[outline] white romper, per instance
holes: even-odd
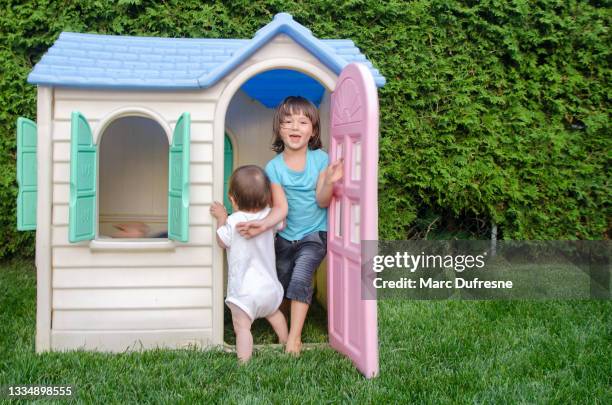
[[[228,260],[228,279],[226,303],[231,303],[242,309],[253,320],[271,315],[279,308],[283,298],[283,288],[277,277],[276,271],[274,237],[275,228],[268,230],[251,239],[247,239],[241,236],[236,228],[236,223],[262,219],[266,217],[270,211],[268,207],[258,212],[250,212],[236,211],[227,218],[226,224],[217,229],[217,234],[227,248]]]

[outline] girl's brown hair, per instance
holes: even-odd
[[[269,179],[265,172],[259,167],[255,165],[247,165],[240,167],[234,171],[230,178],[228,194],[232,197],[240,210],[247,211],[261,210],[267,206],[271,205],[271,184]]]
[[[314,150],[322,148],[322,143],[320,137],[320,123],[318,110],[314,104],[305,98],[300,96],[289,96],[282,101],[277,107],[274,114],[273,123],[273,128],[274,138],[272,148],[276,153],[280,153],[284,151],[285,146],[280,135],[281,124],[286,117],[295,113],[301,113],[308,117],[312,124],[313,130],[313,134],[308,143],[308,148]]]

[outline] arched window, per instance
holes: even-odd
[[[168,221],[168,139],[162,127],[152,119],[136,116],[118,118],[106,128],[101,138],[99,149],[99,208],[98,212],[99,228],[99,235],[117,237],[167,237]]]

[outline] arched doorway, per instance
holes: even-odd
[[[275,107],[287,96],[292,95],[304,96],[313,102],[319,109],[321,121],[321,132],[324,149],[330,144],[328,132],[329,124],[330,90],[319,80],[298,70],[284,68],[267,70],[255,74],[243,82],[231,96],[228,102],[223,123],[226,130],[231,130],[233,144],[228,145],[227,137],[224,142],[224,174],[227,174],[229,154],[227,148],[231,145],[233,154],[237,153],[238,157],[232,157],[236,167],[248,164],[254,164],[264,167],[275,155],[271,148],[273,139],[272,126]],[[317,291],[304,328],[303,343],[327,343],[327,316],[325,305],[326,292],[325,261],[317,272],[315,287]],[[253,326],[254,343],[274,343],[274,335],[265,321],[255,322]],[[224,318],[224,342],[233,343],[233,336],[230,313],[226,311]],[[227,268],[223,259],[224,275],[224,283],[222,291],[225,291],[226,274]],[[224,187],[223,198],[228,193]],[[270,94],[273,88],[276,94]]]

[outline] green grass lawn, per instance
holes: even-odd
[[[612,403],[612,303],[608,301],[379,301],[380,376],[372,380],[365,380],[344,357],[325,347],[305,351],[300,358],[292,358],[273,348],[265,348],[257,352],[251,362],[245,366],[238,366],[234,354],[216,350],[155,350],[139,353],[111,354],[80,352],[34,354],[35,319],[35,274],[33,264],[26,262],[0,263],[0,385],[31,384],[49,385],[72,384],[78,388],[75,402],[116,403],[205,403],[211,402],[270,403],[286,402],[297,403],[343,402],[372,403],[405,402],[432,403]],[[311,323],[309,335],[315,341],[321,338],[320,319]],[[255,328],[265,336],[265,325]]]

